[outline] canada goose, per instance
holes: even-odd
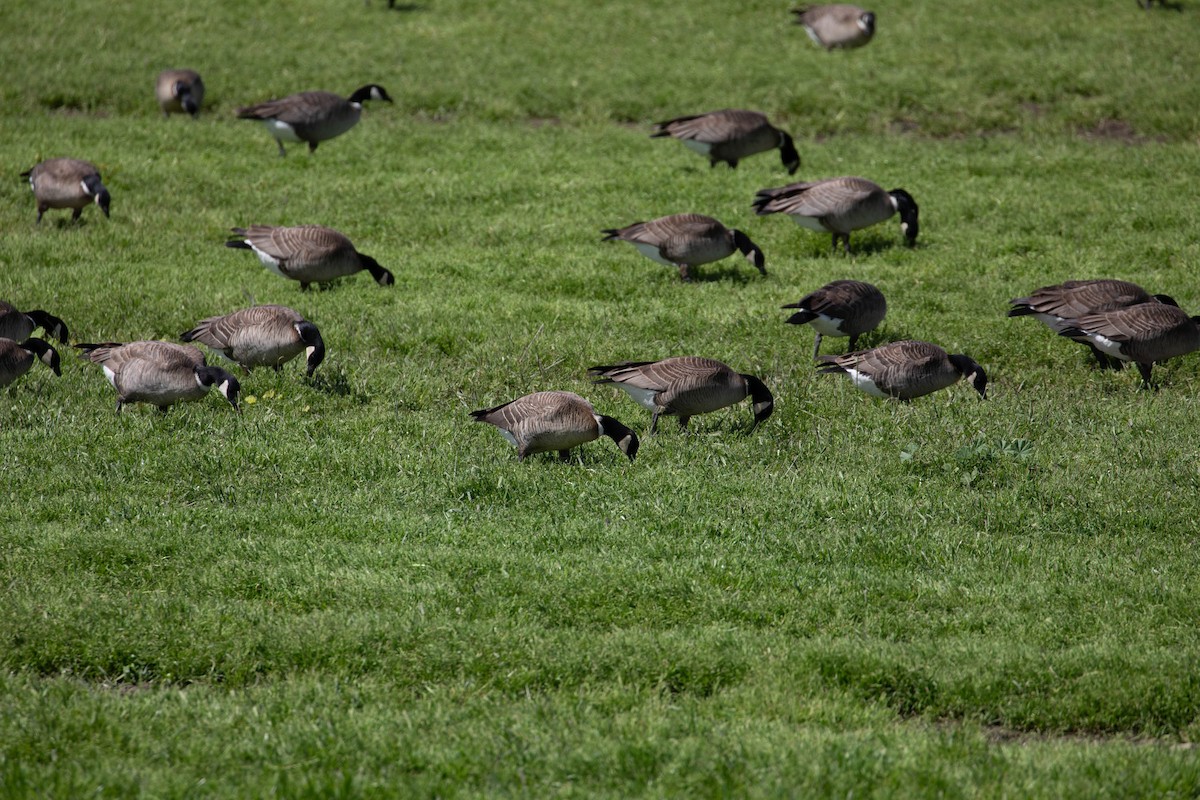
[[[742,231],[727,228],[714,218],[698,214],[678,214],[637,223],[618,229],[603,229],[604,241],[619,240],[632,243],[644,256],[663,264],[677,267],[682,281],[690,280],[690,267],[708,263],[722,259],[739,250],[762,274],[766,275],[764,254]]]
[[[630,362],[590,367],[587,372],[599,383],[614,383],[637,402],[652,412],[650,434],[655,434],[659,417],[664,414],[678,417],[681,429],[686,430],[690,417],[715,411],[737,403],[748,396],[752,398],[754,419],[751,430],[773,413],[773,396],[763,382],[754,375],[737,373],[722,362],[706,358],[686,356],[669,358],[654,362]]]
[[[927,342],[907,340],[886,344],[873,349],[852,352],[839,356],[828,355],[818,358],[825,365],[818,368],[822,374],[846,373],[855,387],[874,397],[894,397],[906,402],[952,385],[965,376],[982,398],[986,399],[987,376],[981,366],[969,357],[959,354],[949,354],[942,348]]]
[[[1151,302],[1078,317],[1060,331],[1060,335],[1079,341],[1086,341],[1113,358],[1136,363],[1146,388],[1153,388],[1151,373],[1154,363],[1200,349],[1200,317],[1190,317],[1177,306]]]
[[[349,239],[343,234],[331,228],[315,225],[284,227],[255,225],[247,228],[232,228],[235,237],[224,243],[227,247],[252,250],[268,270],[282,277],[300,282],[300,288],[306,291],[311,283],[323,283],[364,270],[368,271],[381,287],[394,285],[394,276],[373,258],[357,251]]]
[[[508,403],[471,412],[475,421],[494,425],[508,441],[517,447],[519,462],[532,453],[558,451],[561,460],[569,461],[569,449],[604,436],[610,437],[632,462],[639,447],[639,439],[633,431],[612,417],[597,414],[591,403],[574,393],[562,391],[543,391],[526,395]]]
[[[1066,283],[1038,288],[1029,296],[1011,300],[1008,317],[1032,315],[1057,333],[1070,325],[1071,321],[1090,314],[1114,310],[1144,303],[1155,302],[1178,306],[1174,299],[1167,295],[1151,295],[1138,285],[1127,281],[1108,279],[1068,281]],[[1089,341],[1083,341],[1091,350],[1102,368],[1120,369],[1124,363],[1120,360],[1110,357]]]
[[[650,138],[671,137],[681,141],[688,148],[709,158],[711,167],[722,161],[735,169],[740,159],[762,152],[779,148],[783,166],[793,175],[800,165],[800,158],[790,134],[771,125],[763,113],[738,109],[724,109],[699,115],[685,116],[662,122],[656,123],[657,130]]]
[[[278,144],[280,156],[287,155],[282,142],[307,142],[310,153],[316,150],[319,143],[347,132],[360,120],[363,102],[367,100],[380,100],[391,103],[392,99],[382,86],[369,84],[358,89],[347,99],[333,93],[322,91],[303,92],[236,110],[236,116],[241,119],[262,120]]]
[[[885,318],[887,307],[885,298],[878,288],[868,283],[851,280],[836,280],[812,292],[796,303],[785,305],[783,309],[801,309],[785,322],[792,324],[811,324],[816,333],[813,358],[817,359],[823,335],[850,338],[848,351],[855,350],[859,335],[873,330]]]
[[[214,384],[237,412],[240,382],[224,369],[205,365],[204,354],[197,347],[160,341],[137,341],[129,343],[84,343],[75,345],[82,352],[80,357],[100,365],[104,373],[117,392],[117,412],[127,403],[144,402],[157,406],[164,414],[174,402],[199,400]]]
[[[66,324],[59,318],[41,310],[22,312],[8,302],[0,300],[0,338],[23,342],[30,337],[34,330],[40,327],[50,336],[57,338],[62,343],[68,343],[68,330]]]
[[[158,75],[156,83],[156,96],[165,119],[172,112],[190,114],[193,118],[197,117],[204,98],[205,88],[201,77],[196,71],[189,69],[165,70]]]
[[[8,386],[27,372],[37,358],[53,371],[56,376],[61,376],[60,357],[56,350],[45,341],[38,338],[30,338],[21,343],[7,339],[0,339],[0,388]]]
[[[886,220],[898,212],[901,219],[901,230],[910,246],[914,245],[919,232],[919,209],[911,195],[902,188],[886,192],[874,182],[858,177],[840,177],[812,182],[803,182],[758,191],[753,204],[757,214],[787,213],[798,224],[811,230],[832,232],[834,251],[840,237],[844,242],[844,253],[850,253],[850,233]]]
[[[307,353],[307,376],[311,376],[325,356],[325,345],[317,327],[293,309],[280,305],[262,305],[236,311],[226,315],[210,317],[201,321],[191,330],[182,333],[180,338],[186,342],[199,341],[248,370],[256,366],[269,366],[278,372],[282,365],[302,352]]]
[[[874,13],[854,5],[844,4],[805,6],[794,9],[792,13],[797,15],[796,23],[802,25],[811,39],[817,44],[828,50],[836,48],[850,49],[859,47],[868,43],[874,35],[876,18]]]
[[[20,175],[28,179],[37,203],[37,223],[41,221],[44,212],[49,209],[73,208],[72,221],[78,220],[84,207],[95,201],[107,218],[110,214],[110,194],[103,184],[96,166],[88,161],[69,158],[55,158],[43,161]]]

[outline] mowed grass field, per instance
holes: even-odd
[[[1155,367],[1160,391],[1139,391],[1136,370],[1097,372],[1085,350],[1028,319],[1006,319],[1007,301],[1048,283],[1101,276],[1133,280],[1199,314],[1200,6],[1146,12],[1128,3],[873,2],[879,33],[864,50],[823,53],[790,21],[787,3],[547,2],[296,2],[258,7],[222,0],[173,5],[14,1],[0,6],[0,298],[61,316],[77,342],[173,339],[203,318],[257,303],[287,303],[321,327],[329,354],[311,381],[299,363],[244,376],[241,416],[215,395],[163,415],[144,405],[114,413],[114,390],[65,345],[61,379],[39,366],[0,395],[0,794],[17,797],[609,796],[614,797],[1194,797],[1200,794],[1200,501],[1200,354]],[[582,447],[568,465],[542,455],[518,464],[513,448],[467,413],[545,388],[575,391],[642,433],[650,415],[617,390],[588,384],[588,365],[689,354],[709,356],[761,377],[776,394],[776,413],[751,433],[748,403],[694,420],[687,436],[667,417],[631,463],[606,440]],[[811,365],[812,331],[785,325],[781,306],[836,278],[867,279],[888,295],[889,317],[862,344],[918,337],[973,356],[992,379],[986,403],[964,384],[905,405],[874,400]],[[847,173],[910,191],[922,207],[920,246],[904,248],[895,220],[853,235],[853,257],[831,256],[829,238],[749,209],[756,189]],[[223,243],[230,227],[251,224],[330,224],[395,273],[396,286],[381,289],[365,273],[308,294]],[[738,258],[699,268],[692,284],[621,243],[600,244],[600,229],[691,210],[744,230],[767,254],[767,278]],[[772,152],[717,170],[675,142],[648,139],[654,121],[724,107],[758,108],[794,135],[804,163],[790,179]],[[345,136],[282,158],[260,124],[234,119],[234,108],[310,88],[348,93],[373,81],[392,93]],[[112,195],[112,219],[51,210],[39,227],[23,170],[54,155],[95,161]],[[153,98],[154,75],[168,66],[199,69],[210,92],[202,117],[162,119]]]

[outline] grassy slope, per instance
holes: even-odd
[[[1132,278],[1195,309],[1197,118],[1195,14],[981,4],[955,20],[937,6],[879,7],[881,37],[860,53],[826,55],[810,47],[773,4],[710,7],[612,3],[582,13],[569,1],[514,9],[438,2],[405,14],[357,4],[280,6],[248,19],[240,3],[196,3],[169,10],[158,33],[147,13],[82,2],[0,8],[3,127],[0,160],[11,175],[50,155],[76,154],[98,162],[114,195],[112,219],[34,227],[29,190],[16,179],[0,187],[0,296],[62,315],[78,340],[172,337],[201,317],[255,302],[289,302],[321,325],[331,353],[311,385],[296,366],[243,381],[255,400],[239,419],[213,399],[160,416],[144,408],[115,417],[111,390],[94,368],[68,358],[61,381],[40,370],[0,396],[0,449],[10,503],[2,536],[0,776],[11,793],[183,794],[202,780],[215,793],[343,795],[389,785],[430,793],[791,794],[1194,795],[1200,780],[1193,752],[1171,746],[1197,737],[1196,359],[1160,366],[1161,393],[1135,393],[1135,375],[1091,372],[1083,352],[1027,320],[1005,320],[1005,301],[1043,283],[1093,275]],[[636,428],[647,416],[622,396],[583,381],[587,364],[688,352],[710,355],[759,374],[777,391],[777,415],[747,438],[745,407],[696,421],[695,438],[666,427],[631,466],[607,443],[586,447],[577,464],[519,463],[494,431],[468,424],[465,411],[541,388],[573,388]],[[646,139],[649,120],[725,104],[764,108],[798,134],[805,176],[858,173],[910,189],[922,205],[922,248],[901,249],[894,224],[857,235],[853,262],[827,257],[828,240],[747,212],[754,189],[786,182],[773,155],[715,171],[673,143]],[[974,355],[995,381],[986,405],[960,387],[906,407],[873,402],[808,367],[811,333],[782,326],[779,305],[844,275],[871,279],[889,295],[891,314],[872,342],[917,335]],[[358,278],[306,296],[220,244],[230,225],[258,222],[334,224],[398,275],[393,291]],[[599,228],[681,210],[706,211],[746,230],[767,251],[769,278],[732,259],[686,286],[624,245],[599,245]],[[280,161],[263,131],[230,118],[234,106],[306,87],[347,90],[376,79],[397,97],[344,138]],[[197,122],[157,119],[147,91],[159,67],[200,68],[214,109]],[[339,45],[325,58],[288,47],[316,31]],[[1131,144],[1078,135],[1096,129],[1151,138]]]

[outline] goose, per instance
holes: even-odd
[[[574,393],[562,391],[542,391],[526,395],[505,404],[470,412],[474,420],[494,425],[508,441],[517,447],[519,462],[532,453],[558,451],[561,460],[569,461],[569,449],[604,436],[610,437],[632,462],[639,447],[639,439],[633,431],[612,417],[598,414],[590,402]]]
[[[251,106],[236,109],[237,118],[263,121],[272,136],[276,139],[280,156],[287,155],[282,142],[307,142],[310,154],[316,150],[320,142],[336,137],[350,130],[360,119],[363,101],[380,100],[391,103],[392,99],[382,86],[369,84],[359,88],[347,99],[333,93],[322,91],[303,92]]]
[[[859,177],[839,177],[812,182],[800,182],[777,188],[763,189],[757,192],[753,205],[758,215],[786,213],[798,224],[811,230],[831,232],[833,239],[833,249],[836,250],[839,238],[844,241],[844,253],[850,254],[850,233],[886,220],[898,212],[901,220],[901,230],[910,246],[914,245],[919,232],[919,208],[911,195],[903,189],[885,191],[875,183]]]
[[[1151,302],[1078,317],[1060,331],[1060,335],[1093,345],[1107,355],[1122,361],[1132,361],[1137,365],[1145,388],[1156,388],[1151,382],[1152,364],[1200,349],[1200,316],[1192,317],[1176,306]]]
[[[761,250],[741,231],[727,228],[715,218],[698,214],[678,214],[632,224],[622,228],[601,230],[605,235],[602,241],[620,240],[631,243],[645,256],[660,263],[677,267],[682,280],[690,281],[690,267],[721,260],[738,250],[765,276],[765,259]]]
[[[180,338],[185,342],[201,342],[240,366],[248,372],[255,366],[269,366],[278,372],[284,363],[305,352],[307,356],[307,376],[311,376],[325,356],[325,345],[317,326],[289,307],[278,305],[261,305],[202,320],[192,329],[181,334]]]
[[[40,327],[50,336],[54,337],[64,344],[68,342],[68,330],[66,324],[59,318],[43,310],[20,311],[10,303],[0,300],[0,338],[23,342],[31,336],[34,330]]]
[[[0,339],[0,388],[8,386],[27,372],[33,364],[35,359],[40,361],[53,371],[56,376],[61,376],[60,356],[55,349],[44,340],[37,338],[31,338],[21,343],[8,339]]]
[[[368,271],[380,286],[394,285],[394,276],[373,258],[359,252],[345,235],[335,229],[316,225],[285,227],[254,225],[247,228],[231,228],[235,237],[224,243],[227,247],[252,250],[268,270],[282,277],[300,282],[300,288],[306,291],[311,283],[323,283],[364,270]]]
[[[1071,321],[1087,315],[1141,304],[1154,302],[1177,306],[1174,299],[1167,295],[1151,295],[1139,285],[1127,281],[1110,279],[1070,281],[1037,289],[1027,297],[1016,298],[1010,301],[1009,317],[1032,316],[1057,332],[1069,326]],[[1108,368],[1121,369],[1123,361],[1108,356],[1089,341],[1083,341],[1091,350],[1102,369]]]
[[[846,373],[855,387],[874,397],[895,398],[906,402],[950,386],[964,376],[985,400],[987,376],[980,365],[966,355],[949,354],[939,346],[923,341],[904,340],[887,344],[872,349],[852,352],[839,356],[828,355],[818,358],[824,364],[817,370],[823,374]]]
[[[800,309],[785,322],[799,325],[810,324],[816,332],[813,354],[814,360],[818,357],[822,336],[849,337],[848,351],[854,351],[860,335],[875,329],[886,315],[887,306],[885,297],[878,288],[869,283],[852,280],[835,280],[808,294],[798,302],[783,306],[784,309]]]
[[[802,25],[811,39],[817,44],[829,51],[835,48],[850,49],[860,47],[868,43],[874,35],[876,18],[874,13],[851,4],[830,4],[798,7],[791,12],[797,15],[796,23]]]
[[[197,117],[204,98],[205,88],[201,77],[196,71],[189,69],[172,69],[163,71],[157,76],[156,87],[156,97],[165,119],[171,113],[189,113],[193,118]]]
[[[759,153],[778,148],[783,165],[791,175],[800,167],[800,158],[790,134],[771,125],[765,115],[759,112],[739,109],[724,109],[703,114],[680,117],[655,124],[657,129],[650,138],[673,137],[692,150],[709,157],[711,167],[723,161],[732,169],[737,167],[739,160]]]
[[[773,395],[761,380],[754,375],[738,373],[722,362],[706,358],[685,356],[669,358],[653,362],[628,362],[590,367],[587,372],[600,384],[613,383],[630,395],[634,400],[652,412],[649,434],[654,435],[660,415],[678,416],[681,429],[686,430],[690,417],[715,411],[737,403],[749,396],[752,400],[754,419],[750,431],[773,413]]]
[[[95,202],[106,217],[110,216],[110,194],[103,184],[96,166],[88,161],[70,158],[56,158],[43,161],[20,175],[28,179],[37,203],[37,223],[41,222],[44,211],[51,209],[73,208],[72,221],[78,220],[84,207]]]
[[[98,364],[117,392],[117,412],[127,403],[144,402],[157,406],[163,414],[175,402],[199,400],[214,385],[237,412],[240,385],[236,378],[222,368],[207,366],[202,352],[197,347],[160,341],[136,341],[129,343],[82,343],[74,346],[82,351],[80,357]]]

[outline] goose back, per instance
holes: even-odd
[[[685,116],[657,123],[654,138],[671,137],[680,141],[690,149],[708,157],[711,165],[723,162],[735,169],[741,159],[777,148],[781,150],[781,158],[790,175],[794,173],[801,163],[791,135],[771,125],[767,117],[759,112],[740,109],[723,109],[703,114]]]
[[[949,354],[939,346],[927,342],[907,340],[887,344],[868,350],[858,351],[836,356],[821,356],[819,360],[823,365],[818,370],[823,373],[845,373],[857,388],[875,397],[890,397],[906,401],[944,389],[966,376],[982,397],[986,397],[986,375],[978,364],[965,356]]]

